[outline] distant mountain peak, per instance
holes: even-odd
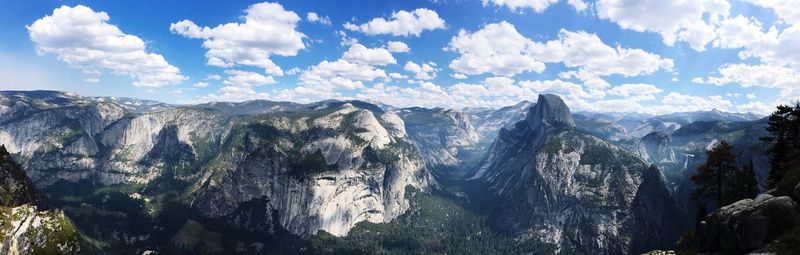
[[[559,96],[551,94],[543,94],[539,96],[536,104],[530,108],[527,118],[527,122],[531,125],[532,128],[536,129],[544,125],[566,126],[571,127],[575,127],[575,123],[569,109],[562,99]]]

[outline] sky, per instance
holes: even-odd
[[[0,90],[61,90],[88,96],[136,97],[176,104],[264,99],[305,103],[328,99],[354,99],[405,107],[412,106],[453,108],[474,107],[504,107],[524,100],[535,101],[539,93],[559,94],[573,110],[608,112],[637,112],[654,114],[715,109],[732,112],[769,113],[777,104],[787,104],[800,99],[800,7],[800,0],[484,0],[332,1],[318,0],[261,2],[255,1],[6,1],[0,12]]]

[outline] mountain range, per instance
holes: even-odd
[[[760,186],[764,187],[769,166],[765,145],[759,141],[767,121],[757,115],[708,111],[651,116],[641,114],[572,112],[557,95],[540,95],[537,100],[497,109],[399,108],[366,102],[330,100],[307,104],[268,101],[222,102],[193,105],[173,105],[129,98],[87,97],[56,91],[0,91],[0,144],[4,144],[3,193],[15,195],[3,201],[4,218],[21,210],[60,222],[60,229],[72,229],[67,248],[89,254],[129,253],[457,253],[459,245],[479,246],[486,253],[634,254],[659,249],[670,249],[693,220],[695,209],[688,196],[693,186],[688,178],[705,159],[705,150],[723,139],[734,145],[742,163],[753,161]],[[16,231],[3,228],[3,251],[37,246],[17,237]],[[61,234],[41,233],[33,235],[42,240]],[[434,238],[425,239],[426,233],[436,233]]]

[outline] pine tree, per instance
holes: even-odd
[[[697,209],[696,216],[695,229],[698,229],[702,221],[704,221],[706,216],[708,212],[707,212],[705,204],[702,203],[698,203],[697,205]]]
[[[731,178],[739,168],[735,165],[736,157],[732,152],[732,146],[724,141],[719,141],[711,150],[707,151],[707,159],[705,163],[699,167],[696,174],[691,177],[695,185],[695,189],[692,193],[692,198],[699,202],[707,201],[707,199],[712,199],[717,207],[724,205],[728,197],[725,196],[726,186]]]
[[[800,177],[796,176],[799,170],[797,165],[800,154],[800,101],[793,106],[782,105],[777,107],[777,110],[770,115],[767,130],[771,136],[761,138],[761,140],[770,144],[769,152],[771,156],[770,161],[770,170],[768,178],[768,188],[779,188],[779,192],[785,193],[787,188],[793,187],[798,181]],[[785,178],[788,171],[790,174],[789,178]],[[782,183],[782,187],[777,186]]]
[[[758,184],[755,175],[753,161],[750,160],[749,164],[743,167],[732,175],[727,187],[728,187],[728,191],[726,191],[723,200],[723,204],[729,204],[747,198],[754,198],[758,193]]]

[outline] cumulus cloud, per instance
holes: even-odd
[[[450,68],[462,74],[473,75],[488,73],[505,76],[510,76],[524,72],[542,72],[545,68],[544,63],[538,59],[534,52],[536,47],[543,47],[521,35],[512,24],[504,21],[500,23],[489,24],[480,30],[472,33],[462,29],[457,36],[452,38],[446,50],[455,52],[461,55],[449,64]]]
[[[309,68],[302,73],[299,78],[301,85],[286,93],[292,93],[301,94],[314,99],[321,99],[334,98],[340,96],[339,90],[343,89],[347,90],[360,89],[364,88],[364,82],[372,81],[381,78],[386,79],[388,77],[385,71],[366,64],[353,62],[344,59],[340,59],[335,61],[329,61],[325,60],[316,65]]]
[[[253,72],[234,70],[226,70],[225,72],[228,76],[223,82],[224,84],[233,86],[244,87],[252,87],[259,86],[276,83],[276,80],[271,76],[265,76],[261,74]]]
[[[269,94],[262,92],[257,92],[254,87],[277,83],[273,76],[266,76],[255,72],[236,70],[225,70],[226,76],[222,83],[226,84],[213,93],[207,94],[193,100],[188,101],[188,103],[221,102],[238,102],[252,100],[269,99]],[[204,88],[210,85],[206,82],[196,82],[193,86],[197,88]],[[220,75],[209,76],[207,80],[212,80],[216,78],[222,79]]]
[[[459,80],[463,79],[467,79],[468,77],[466,75],[459,73],[454,73],[450,75],[452,77],[456,79],[460,79]]]
[[[703,51],[706,45],[715,38],[713,23],[726,17],[729,13],[730,5],[727,0],[665,1],[638,1],[616,0],[598,0],[596,4],[597,13],[599,17],[617,23],[620,27],[640,32],[654,32],[659,34],[666,45],[673,46],[676,41],[684,41],[689,43],[692,48],[698,51]]]
[[[775,107],[764,103],[756,101],[752,101],[747,103],[739,105],[736,106],[736,110],[740,111],[741,112],[749,112],[763,115],[767,115],[771,113],[771,112],[775,110]]]
[[[770,35],[762,32],[762,24],[757,20],[755,18],[738,15],[738,16],[724,20],[720,24],[719,28],[717,30],[717,40],[713,43],[716,47],[732,49],[746,47],[751,47],[759,43],[771,41],[777,35]]]
[[[54,9],[52,14],[39,19],[26,27],[29,33],[30,39],[35,43],[38,54],[54,54],[61,60],[88,73],[99,75],[103,71],[129,76],[134,80],[133,85],[143,87],[160,87],[177,84],[187,79],[178,68],[168,63],[162,55],[147,52],[145,42],[137,36],[126,34],[113,24],[108,23],[110,16],[104,12],[96,12],[85,6],[79,5],[74,7],[64,6]]]
[[[395,72],[392,72],[388,74],[389,77],[393,79],[404,79],[408,78],[408,77],[399,73]]]
[[[422,80],[430,80],[435,78],[438,72],[438,68],[436,68],[434,63],[425,63],[419,64],[409,61],[403,67],[404,70],[415,74],[415,78]]]
[[[589,96],[583,89],[581,85],[562,80],[526,81],[517,82],[511,78],[500,76],[496,77],[488,77],[476,83],[465,83],[461,82],[448,86],[441,86],[431,82],[422,82],[417,85],[403,86],[386,84],[381,82],[358,91],[355,97],[357,99],[372,101],[378,101],[396,106],[404,107],[413,106],[458,108],[467,107],[501,107],[515,104],[523,100],[534,101],[539,93],[555,93],[561,95],[573,106],[572,102],[579,98]]]
[[[520,81],[521,87],[530,89],[537,93],[547,93],[558,94],[563,96],[575,98],[576,97],[590,97],[590,94],[584,90],[584,88],[580,85],[575,83],[559,80],[548,80],[542,81],[536,80],[534,81]]]
[[[354,44],[343,54],[342,59],[352,62],[364,64],[369,65],[380,65],[395,64],[397,63],[395,59],[389,50],[382,48],[368,48],[360,44]]]
[[[327,16],[321,16],[318,14],[314,12],[308,12],[306,16],[306,20],[313,23],[317,23],[328,26],[332,25],[332,23],[329,17]]]
[[[504,76],[511,76],[524,72],[543,72],[545,68],[545,63],[552,63],[561,62],[568,67],[573,67],[577,68],[587,75],[600,76],[619,74],[626,76],[635,76],[645,74],[650,74],[658,70],[671,70],[674,64],[672,60],[639,49],[615,48],[607,45],[596,35],[581,31],[575,32],[561,29],[558,39],[542,43],[531,40],[520,34],[512,24],[505,22],[489,24],[480,30],[472,33],[462,30],[452,39],[446,50],[457,52],[461,55],[448,66],[459,73],[474,75],[486,73]]]
[[[800,24],[800,9],[797,7],[800,6],[800,1],[796,0],[743,0],[749,2],[762,7],[771,9],[775,12],[776,16],[786,23],[791,24]]]
[[[392,13],[391,18],[387,20],[383,18],[375,18],[368,22],[360,25],[356,25],[348,22],[344,26],[347,30],[363,32],[368,35],[373,35],[390,34],[394,36],[415,36],[419,37],[422,32],[426,30],[445,29],[445,22],[435,11],[423,8],[420,8],[410,12],[402,10],[397,12]]]
[[[269,58],[274,55],[281,56],[294,56],[306,46],[303,42],[304,34],[295,29],[301,18],[294,12],[285,10],[282,5],[275,3],[260,3],[249,6],[245,11],[244,22],[222,24],[215,27],[200,27],[189,19],[170,24],[170,31],[189,38],[204,39],[203,47],[207,49],[206,56],[208,65],[228,68],[237,65],[253,66],[265,69],[266,73],[273,75],[283,75],[283,70]]]
[[[744,87],[750,87],[754,86],[772,88],[793,88],[800,87],[800,73],[792,69],[784,67],[767,65],[763,64],[759,65],[752,65],[740,63],[741,64],[726,64],[719,68],[719,76],[715,77],[709,77],[704,80],[700,79],[694,80],[700,83],[706,83],[719,86],[732,83],[739,84]]]
[[[203,96],[195,100],[191,100],[190,103],[213,102],[239,102],[253,100],[259,100],[270,99],[269,94],[261,92],[255,92],[252,88],[248,87],[230,86],[226,86],[221,88],[217,91]]]
[[[490,3],[499,6],[504,6],[508,8],[513,11],[519,11],[526,8],[530,8],[535,12],[540,13],[547,9],[551,5],[558,3],[561,0],[482,0],[482,4],[486,6]],[[585,10],[589,7],[584,1],[580,0],[567,0],[566,2],[570,5],[576,10],[580,12]]]
[[[725,111],[729,111],[732,103],[721,96],[712,96],[706,97],[686,95],[675,92],[671,92],[660,101],[664,104],[655,108],[657,112],[676,112],[699,111],[706,111],[710,109],[716,109]]]
[[[674,65],[671,59],[663,58],[658,55],[639,49],[630,49],[618,47],[615,48],[607,45],[596,35],[581,31],[577,32],[573,32],[565,30],[561,30],[559,34],[559,43],[549,42],[545,45],[559,45],[564,54],[561,60],[567,67],[578,67],[587,72],[602,76],[614,74],[620,74],[626,76],[635,76],[647,74],[651,74],[659,70],[672,70]]]
[[[410,51],[410,49],[407,44],[404,43],[399,41],[391,41],[387,43],[387,47],[390,52],[399,53],[405,53]]]
[[[624,97],[639,95],[650,95],[657,94],[663,92],[663,90],[655,86],[656,85],[639,83],[637,84],[624,84],[616,86],[609,90],[609,94],[613,95],[626,96]]]

